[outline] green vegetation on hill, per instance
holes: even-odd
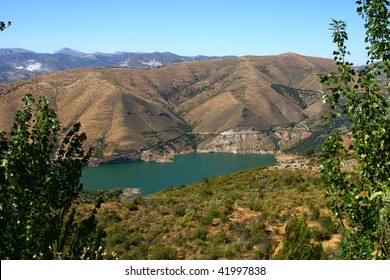
[[[191,185],[168,189],[146,197],[137,197],[127,201],[104,203],[98,215],[99,224],[105,229],[107,236],[105,240],[107,253],[116,252],[118,259],[273,259],[285,241],[282,241],[285,228],[289,221],[300,218],[306,226],[303,238],[306,248],[317,247],[317,253],[322,251],[321,242],[332,238],[335,233],[335,226],[328,210],[328,203],[322,190],[319,177],[313,170],[294,169],[272,170],[268,168],[258,168],[218,177],[206,178],[199,182]],[[333,258],[335,254],[334,247],[325,246],[323,257]],[[305,259],[320,258],[315,254],[306,254]],[[294,255],[284,252],[281,258],[294,258]],[[306,252],[314,251],[310,249]]]
[[[299,142],[294,146],[288,149],[286,149],[282,152],[304,155],[310,155],[314,153],[317,153],[321,151],[321,146],[326,136],[326,132],[322,130],[317,130],[319,131],[313,131],[311,135],[306,139],[305,139],[300,142]]]
[[[271,87],[280,94],[285,97],[289,98],[300,107],[305,110],[308,106],[309,105],[306,103],[314,102],[312,101],[318,99],[319,92],[318,92],[311,90],[296,89],[291,87],[280,84],[272,84]]]
[[[311,135],[307,138],[299,142],[295,145],[287,149],[284,149],[283,152],[287,154],[294,154],[311,156],[314,153],[319,154],[322,150],[322,146],[327,137],[336,129],[342,131],[342,135],[344,138],[351,129],[352,129],[350,120],[344,116],[339,118],[332,121],[332,128],[328,128],[330,127],[324,124],[326,123],[321,123],[315,126],[311,131]]]

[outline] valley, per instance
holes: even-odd
[[[321,116],[326,112],[321,100],[323,89],[317,77],[318,73],[328,72],[336,68],[332,60],[287,53],[276,56],[227,58],[175,63],[156,68],[132,69],[125,67],[108,67],[80,68],[40,75],[5,84],[0,84],[0,128],[10,133],[15,113],[26,93],[31,93],[34,97],[45,96],[58,115],[64,136],[75,122],[81,122],[82,130],[87,134],[86,147],[94,147],[94,153],[89,166],[84,169],[81,179],[84,189],[77,206],[80,217],[84,217],[98,197],[104,197],[104,202],[96,215],[99,226],[108,235],[104,238],[105,250],[115,259],[270,259],[287,258],[282,254],[287,228],[303,220],[311,237],[307,245],[310,249],[322,244],[318,255],[309,255],[315,259],[335,259],[341,237],[337,231],[327,198],[320,180],[318,165],[314,158],[292,156],[284,153],[312,153],[323,137],[325,130]]]
[[[44,95],[57,112],[64,132],[75,122],[80,121],[88,137],[86,144],[95,148],[93,163],[102,163],[128,161],[168,161],[175,155],[197,152],[219,152],[272,154],[277,151],[290,148],[310,137],[321,125],[320,116],[324,110],[321,99],[322,87],[317,78],[317,73],[330,71],[336,67],[332,60],[287,53],[277,56],[226,58],[176,63],[157,68],[145,69],[114,68],[110,67],[83,69],[75,69],[42,75],[6,84],[0,84],[0,128],[9,132],[12,126],[14,114],[25,94],[30,92],[34,96]]]

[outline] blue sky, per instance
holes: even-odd
[[[11,0],[1,3],[0,19],[4,21],[12,20],[12,26],[0,34],[0,48],[19,47],[38,52],[51,53],[62,48],[67,47],[88,53],[125,51],[134,52],[171,52],[181,55],[214,55],[218,56],[229,55],[274,55],[286,52],[295,52],[299,54],[332,58],[333,47],[329,25],[332,18],[345,20],[348,24],[349,48],[352,53],[350,60],[357,65],[364,64],[365,60],[363,20],[357,15],[355,0],[240,0],[236,1],[222,0],[155,0],[112,0],[108,1],[96,0]]]

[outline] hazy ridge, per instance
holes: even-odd
[[[110,67],[121,67],[145,69],[159,67],[169,64],[197,60],[208,60],[217,58],[218,57],[198,56],[182,56],[167,52],[142,53],[128,52],[103,53],[99,52],[91,53],[84,53],[68,48],[64,48],[53,53],[39,53],[19,48],[4,48],[0,50],[0,83],[4,83],[11,82],[47,73],[62,71],[77,68]]]

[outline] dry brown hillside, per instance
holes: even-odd
[[[322,109],[320,97],[322,88],[316,76],[320,72],[335,68],[332,60],[287,53],[277,56],[228,58],[206,61],[198,61],[174,64],[148,70],[141,70],[122,68],[109,68],[79,69],[48,74],[0,86],[0,129],[10,131],[15,111],[21,103],[22,97],[27,93],[46,96],[57,111],[64,130],[77,121],[82,122],[82,129],[88,134],[88,145],[95,146],[98,152],[105,157],[146,150],[156,145],[172,152],[189,149],[188,138],[196,138],[200,135],[210,135],[214,137],[226,131],[256,131],[261,136],[264,131],[274,131],[291,127],[311,118],[317,118]],[[203,137],[198,142],[206,139],[212,144],[211,138]],[[171,140],[177,144],[168,145]],[[264,146],[264,150],[271,149]]]

